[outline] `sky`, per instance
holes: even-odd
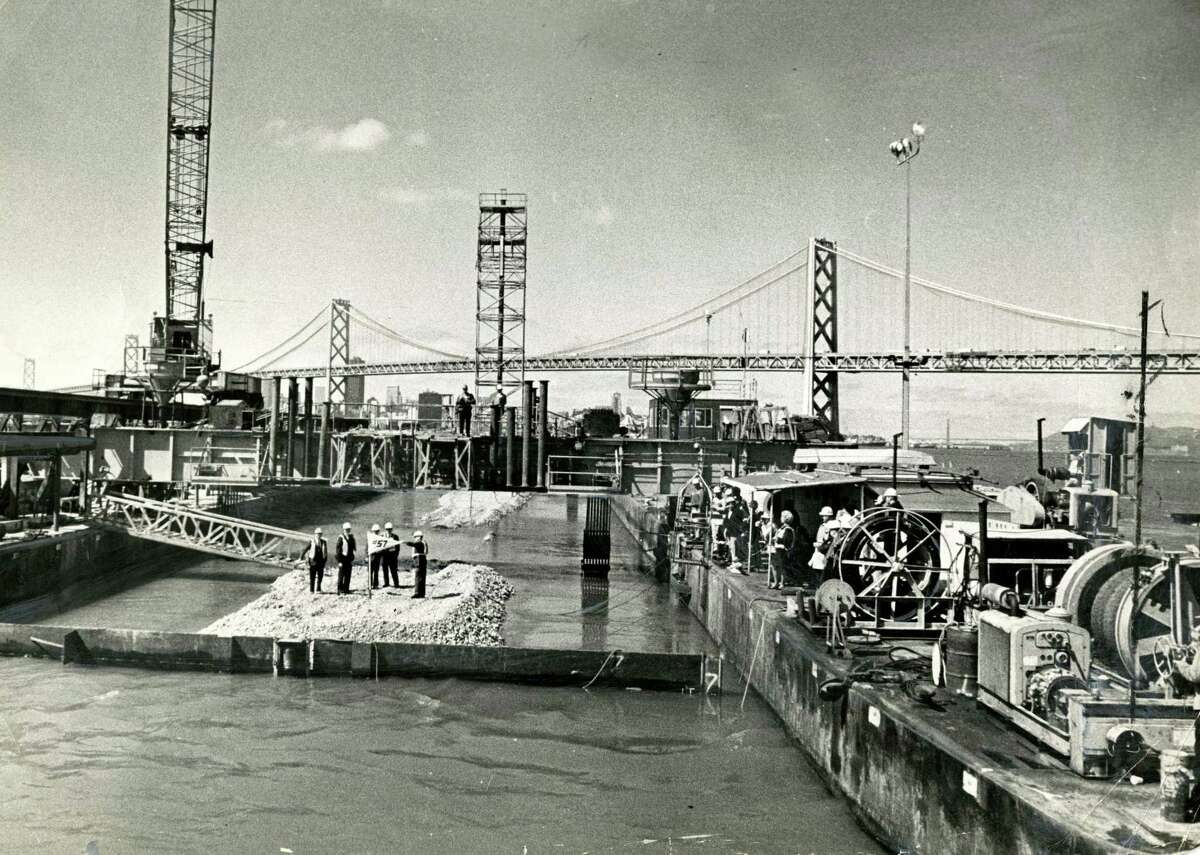
[[[1200,261],[1200,2],[753,2],[287,2],[219,0],[217,18],[209,219],[216,255],[207,267],[207,298],[226,365],[237,365],[286,337],[336,295],[423,342],[472,347],[477,193],[505,188],[529,194],[528,351],[543,351],[623,331],[700,301],[766,267],[818,235],[895,266],[903,264],[903,184],[886,146],[918,118],[930,129],[913,177],[913,271],[943,283],[1050,311],[1133,325],[1142,288],[1163,299],[1171,327],[1200,333],[1195,272]],[[86,383],[94,368],[119,368],[123,335],[145,332],[152,312],[164,310],[163,237],[168,3],[0,0],[0,280],[4,299],[0,384],[20,385],[23,358],[33,357],[41,388]],[[941,436],[950,417],[956,436],[1031,434],[1032,409],[1054,421],[1078,412],[1119,413],[1131,377],[922,377],[913,382],[915,436]],[[851,429],[890,435],[899,419],[899,379],[866,375],[842,378],[843,422]],[[1200,418],[1195,379],[1165,378],[1148,399],[1153,422],[1186,425]],[[558,404],[600,404],[620,390],[634,403],[625,375],[551,375]],[[797,406],[804,395],[798,374],[760,377],[763,397]],[[375,395],[386,385],[450,390],[457,377],[371,381]]]

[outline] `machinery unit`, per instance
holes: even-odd
[[[1091,661],[1090,636],[1086,630],[1065,620],[1040,616],[1014,616],[991,610],[979,615],[978,672],[978,697],[981,702],[1059,753],[1068,755],[1071,747],[1066,694],[1068,690],[1087,690],[1087,679]]]

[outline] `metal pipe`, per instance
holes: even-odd
[[[282,389],[281,378],[277,377],[273,381],[273,392],[271,414],[269,424],[269,443],[268,452],[269,458],[268,473],[273,480],[277,474],[277,459],[280,412],[280,401]]]
[[[313,436],[313,430],[312,419],[313,415],[312,404],[314,378],[310,376],[305,378],[304,407],[304,427],[303,460],[301,468],[301,475],[308,478],[311,474],[311,448]]]
[[[1042,452],[1042,424],[1045,418],[1038,419],[1038,474],[1044,478],[1046,473],[1046,462]]]
[[[508,406],[506,410],[506,425],[505,429],[506,439],[506,456],[505,460],[506,474],[505,485],[510,489],[515,488],[515,446],[516,412],[515,406]]]
[[[286,477],[291,478],[295,471],[294,462],[296,423],[298,414],[298,378],[289,378],[288,417],[286,432],[286,443],[285,454],[286,468],[285,473]]]
[[[55,451],[51,457],[48,475],[50,479],[51,525],[51,530],[57,533],[60,523],[61,501],[61,454]]]
[[[502,408],[499,403],[493,402],[490,406],[491,416],[489,430],[490,443],[489,456],[489,467],[492,473],[490,482],[494,485],[499,473],[499,450],[501,431]]]
[[[531,449],[534,397],[534,386],[532,380],[526,380],[522,382],[523,392],[522,454],[521,471],[521,487],[527,489],[530,485],[530,475]]]
[[[895,433],[892,438],[892,471],[891,486],[893,490],[898,490],[898,440],[904,434],[900,433]]]
[[[979,527],[978,542],[978,567],[980,588],[988,584],[990,580],[990,569],[988,561],[988,503],[987,499],[981,499],[978,504],[978,523]]]
[[[1140,371],[1137,419],[1135,514],[1135,528],[1134,537],[1135,555],[1140,557],[1142,549],[1143,494],[1144,482],[1143,472],[1144,457],[1147,375],[1148,319],[1150,308],[1148,291],[1141,291],[1140,333]],[[1138,651],[1137,622],[1140,605],[1140,592],[1141,572],[1140,561],[1135,561],[1133,570],[1132,593],[1133,614],[1129,629],[1131,650]],[[1129,717],[1132,721],[1136,716],[1136,691],[1139,681],[1135,672],[1129,682]]]
[[[548,380],[540,380],[538,396],[538,436],[536,460],[536,483],[539,490],[546,490],[546,449],[548,433]]]
[[[318,456],[317,477],[323,479],[328,477],[328,465],[330,450],[330,432],[331,410],[330,403],[328,399],[322,403],[322,414],[318,450]]]
[[[911,350],[911,156],[904,164],[906,179],[905,253],[903,305],[903,341],[904,363],[902,371],[902,429],[904,446],[907,450],[910,446],[910,392],[911,376],[910,372]]]

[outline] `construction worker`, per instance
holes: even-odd
[[[309,572],[310,593],[320,592],[326,564],[328,557],[328,543],[322,535],[322,529],[318,526],[314,531],[313,536],[309,543],[305,556]]]
[[[823,572],[827,564],[828,553],[836,532],[841,528],[840,524],[835,518],[834,512],[831,506],[823,506],[819,512],[820,522],[813,545],[813,553],[808,563],[809,568]]]
[[[784,585],[784,575],[787,560],[795,544],[795,532],[793,528],[794,516],[791,511],[782,511],[780,523],[774,530],[772,536],[768,583],[770,589],[782,589]]]
[[[371,526],[368,541],[369,584],[372,589],[378,588],[380,571],[384,562],[384,552],[386,548],[386,542],[382,534],[380,525],[376,523]]]
[[[880,506],[886,508],[893,508],[900,509],[902,508],[896,488],[889,487],[885,491],[880,501]]]
[[[338,595],[350,593],[351,572],[356,552],[356,543],[350,522],[343,522],[342,532],[336,543],[335,556],[339,566],[337,589]]]
[[[715,560],[719,560],[724,553],[725,547],[724,539],[725,489],[723,485],[717,485],[713,491],[713,497],[710,505],[709,516],[710,539],[711,545],[711,557]]]
[[[742,558],[745,553],[747,524],[749,517],[749,511],[745,500],[739,490],[732,490],[730,498],[726,504],[725,519],[725,535],[727,540],[732,569],[742,572]]]
[[[427,563],[427,554],[428,548],[423,539],[423,533],[418,530],[413,532],[411,540],[405,541],[404,545],[411,547],[412,553],[414,580],[414,592],[411,598],[425,598]]]
[[[455,410],[457,417],[458,435],[470,437],[471,433],[471,427],[472,411],[475,404],[475,398],[469,390],[467,385],[463,385],[461,393],[455,401]]]
[[[399,588],[398,573],[398,560],[401,543],[395,535],[393,525],[389,520],[384,527],[384,536],[387,543],[383,555],[383,587],[391,586],[395,588]]]

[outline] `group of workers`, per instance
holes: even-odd
[[[731,570],[744,573],[766,558],[769,589],[782,589],[786,583],[787,569],[791,566],[804,566],[823,574],[831,551],[840,533],[853,527],[862,513],[845,509],[834,510],[830,505],[823,506],[817,514],[820,520],[815,536],[797,522],[794,510],[782,508],[777,522],[752,499],[748,503],[739,490],[730,485],[716,485],[710,493],[698,474],[682,492],[679,513],[687,515],[693,542],[703,540],[703,525],[707,523],[712,559],[717,563],[728,564]],[[901,508],[897,491],[889,486],[875,503],[876,507]]]
[[[428,549],[421,531],[414,531],[410,540],[401,540],[395,535],[393,523],[387,522],[382,528],[377,524],[372,525],[368,539],[369,588],[373,589],[387,587],[399,588],[399,551],[402,545],[411,548],[414,579],[413,599],[425,598]],[[350,522],[345,522],[335,545],[334,557],[338,567],[336,594],[350,594],[351,574],[357,554],[357,542]],[[321,592],[321,587],[329,556],[329,547],[321,528],[317,527],[303,556],[309,571],[310,594]]]

